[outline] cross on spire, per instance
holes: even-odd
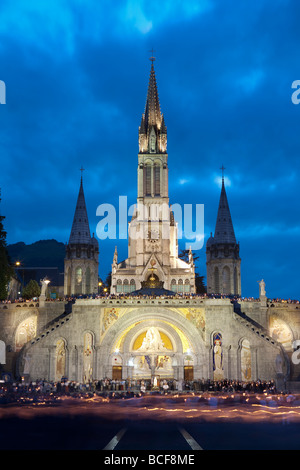
[[[82,182],[82,178],[84,169],[81,165],[80,172],[81,170],[81,180]]]
[[[148,52],[152,52],[150,53],[152,54],[149,60],[152,62],[152,66],[153,64],[153,63],[155,60],[155,58],[153,54],[154,54],[155,50],[153,48]]]
[[[224,172],[225,168],[223,164],[221,168],[220,168],[222,171],[222,180],[224,183]]]

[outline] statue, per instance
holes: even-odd
[[[144,351],[148,350],[157,351],[165,351],[166,349],[160,335],[159,331],[154,327],[150,327],[147,331],[146,335],[141,346],[138,350]]]
[[[48,285],[50,281],[46,278],[45,278],[41,280],[40,281],[42,285],[41,292],[41,293],[39,297],[39,305],[40,307],[44,307],[45,306],[46,294],[46,290]]]
[[[265,283],[263,279],[262,280],[257,282],[259,282],[259,296],[261,297],[265,297],[266,295],[265,287]]]
[[[155,153],[156,149],[156,135],[153,125],[150,132],[150,153]]]
[[[41,292],[40,296],[41,295],[42,296],[46,296],[46,290],[48,285],[50,281],[46,278],[45,278],[41,280],[40,281],[42,285]]]

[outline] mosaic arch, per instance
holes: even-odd
[[[291,331],[289,327],[286,322],[279,318],[274,315],[271,315],[269,321],[269,328],[271,336],[277,341],[282,344],[282,345],[286,350],[287,351],[293,351],[292,342],[293,344],[293,336]]]
[[[153,320],[148,319],[131,325],[122,333],[113,346],[111,357],[113,366],[117,363],[122,364],[122,356],[127,358],[127,364],[122,365],[132,366],[132,378],[149,378],[152,376],[170,378],[174,376],[174,366],[178,366],[178,354],[183,357],[181,363],[184,364],[186,353],[192,349],[191,345],[188,339],[180,329],[169,322]],[[193,363],[192,357],[189,357],[191,366]]]
[[[37,317],[36,315],[32,315],[20,323],[18,327],[17,327],[15,339],[15,348],[16,352],[20,351],[23,346],[29,341],[33,339],[36,335],[37,325]]]
[[[157,330],[164,347],[169,351],[177,351],[176,343],[180,344],[180,348],[183,353],[192,349],[190,342],[182,330],[170,322],[164,321],[159,321],[152,319],[148,319],[143,321],[133,323],[125,329],[123,331],[114,343],[111,351],[112,353],[117,350],[121,352],[125,352],[124,347],[125,340],[128,339],[128,333],[139,325],[138,331],[131,340],[129,345],[126,346],[126,351],[135,352],[141,347],[146,338],[148,331],[148,339],[151,332],[150,327],[156,327],[157,324],[161,325],[155,330]],[[160,341],[157,335],[156,336],[156,341]],[[176,342],[174,335],[178,338]],[[165,331],[167,327],[168,332]]]

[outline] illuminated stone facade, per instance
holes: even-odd
[[[123,380],[145,378],[185,380],[209,379],[214,380],[228,379],[249,380],[277,380],[279,388],[299,379],[300,367],[291,360],[294,351],[293,342],[299,337],[300,325],[297,305],[279,304],[264,306],[261,301],[240,302],[242,314],[236,311],[229,299],[182,299],[168,298],[144,299],[128,298],[124,299],[78,299],[70,312],[66,313],[64,302],[46,302],[45,308],[9,305],[6,309],[1,306],[2,339],[7,347],[6,370],[16,364],[15,374],[32,380],[43,379],[55,381],[64,377],[79,382],[97,380],[106,377]]]
[[[235,303],[228,298],[218,299],[189,295],[195,291],[194,263],[191,252],[187,263],[178,258],[176,223],[170,210],[168,196],[167,135],[163,116],[160,112],[153,65],[152,63],[146,108],[142,118],[139,135],[138,178],[138,201],[151,212],[152,207],[159,211],[154,221],[142,212],[135,212],[130,223],[128,257],[124,262],[118,262],[115,250],[112,268],[112,294],[129,293],[149,284],[185,294],[184,296],[120,296],[76,299],[73,304],[62,301],[51,302],[43,301],[20,304],[0,304],[0,358],[3,370],[17,378],[23,377],[27,380],[45,379],[58,382],[63,376],[72,381],[85,382],[107,378],[123,380],[151,379],[154,386],[160,379],[175,379],[179,388],[183,380],[211,379],[258,380],[276,380],[279,389],[290,389],[300,383],[300,366],[295,358],[295,343],[300,337],[299,304],[269,303],[262,280],[260,284],[259,300]],[[235,238],[225,191],[223,183],[215,233],[207,242],[207,271],[208,293],[241,294],[241,284],[239,248]],[[97,293],[98,255],[98,243],[90,235],[81,181],[79,195],[65,261],[65,294]],[[137,228],[147,235],[139,238],[131,236]],[[167,208],[167,216],[162,218],[159,208]],[[169,238],[162,238],[165,230],[169,232]],[[226,265],[230,272],[223,274]]]

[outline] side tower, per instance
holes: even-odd
[[[211,235],[206,244],[207,285],[207,293],[241,296],[241,275],[240,268],[241,260],[239,254],[239,245],[236,241],[234,230],[224,183],[224,176],[222,176],[222,185],[214,236]]]
[[[91,237],[85,200],[83,186],[82,176],[81,175],[80,187],[69,241],[66,247],[66,254],[64,262],[64,294],[69,295],[92,294],[97,293],[98,289],[98,267],[99,247],[98,242],[95,237]]]

